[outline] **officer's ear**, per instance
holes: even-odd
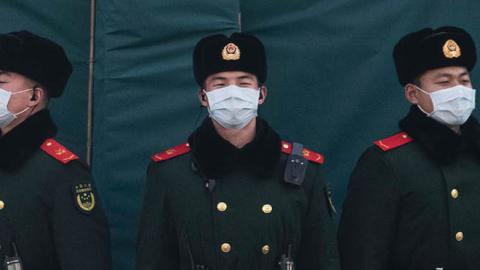
[[[412,104],[418,104],[417,91],[417,89],[415,85],[411,83],[407,83],[404,88],[404,94],[406,99]]]
[[[200,103],[202,107],[208,107],[208,102],[204,89],[199,89],[197,95],[198,93],[198,96]]]
[[[258,104],[260,105],[264,103],[267,96],[267,87],[265,85],[261,85],[259,89],[260,93],[259,97],[259,101]]]
[[[41,86],[37,85],[35,86],[34,86],[32,91],[32,95],[29,101],[29,107],[33,107],[41,103],[42,103],[46,102],[47,96],[46,90]]]

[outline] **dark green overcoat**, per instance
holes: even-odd
[[[404,133],[379,141],[362,155],[351,177],[341,219],[339,230],[339,246],[342,268],[346,270],[354,269],[377,270],[424,269],[469,270],[480,269],[480,126],[472,116],[461,128],[460,136],[447,127],[427,117],[414,106],[411,111],[400,123],[400,128]]]
[[[283,179],[287,155],[281,153],[282,144],[276,133],[262,120],[258,117],[255,140],[239,150],[216,134],[210,119],[205,120],[203,124],[189,139],[189,145],[180,145],[155,156],[147,171],[145,197],[138,242],[137,259],[137,270],[189,270],[193,269],[270,270],[276,269],[283,253],[287,256],[290,245],[290,254],[297,270],[318,269],[338,269],[333,213],[329,203],[330,193],[324,181],[321,164],[309,161],[304,183],[300,186],[286,183]],[[308,152],[309,158],[319,160],[321,156],[313,152]],[[176,156],[168,160],[169,155]]]
[[[11,131],[0,138],[0,260],[3,265],[5,256],[10,257],[14,256],[13,244],[15,245],[20,256],[25,270],[111,270],[111,261],[108,226],[96,192],[92,184],[90,175],[87,169],[73,154],[53,140],[45,140],[55,136],[56,130],[47,110],[44,110],[33,115]]]

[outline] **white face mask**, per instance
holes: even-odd
[[[429,93],[417,86],[415,87],[422,92],[430,96],[433,106],[433,111],[430,113],[425,112],[418,104],[418,108],[428,116],[441,123],[448,126],[458,126],[464,124],[471,114],[475,107],[475,96],[476,90],[460,85],[459,85]]]
[[[232,129],[240,129],[246,126],[257,114],[258,104],[260,91],[257,89],[245,88],[234,85],[229,85],[229,86],[209,91],[208,92],[204,91],[207,97],[209,105],[208,109],[210,117],[213,119],[225,128]]]
[[[23,113],[29,109],[29,107],[28,107],[21,111],[17,113],[13,113],[8,110],[8,104],[12,95],[14,95],[25,92],[34,90],[32,89],[24,89],[26,90],[18,91],[13,93],[0,88],[0,128],[3,128],[7,126],[13,121],[17,118],[17,116]]]

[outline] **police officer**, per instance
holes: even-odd
[[[0,260],[2,269],[53,270],[80,270],[111,269],[111,262],[109,244],[109,233],[105,216],[99,204],[99,199],[94,188],[87,168],[79,161],[77,156],[54,139],[57,129],[47,108],[49,99],[61,96],[73,68],[59,44],[25,31],[4,34],[0,34],[0,240]]]
[[[476,51],[474,43],[469,34],[462,29],[454,27],[442,27],[437,29],[426,28],[403,37],[394,48],[394,57],[399,80],[404,89],[406,100],[412,104],[409,112],[399,123],[400,133],[378,141],[363,153],[351,176],[339,230],[339,245],[342,269],[362,269],[375,270],[379,269],[466,270],[480,269],[480,146],[480,126],[471,113],[475,106],[475,94],[469,74],[476,62]]]
[[[266,102],[267,90],[264,84],[266,77],[266,58],[263,45],[256,37],[247,34],[235,33],[229,37],[219,34],[206,37],[197,43],[193,56],[194,74],[200,89],[198,95],[201,105],[208,108],[209,116],[189,137],[188,142],[154,155],[147,172],[145,197],[137,248],[137,270],[262,269],[337,269],[335,230],[330,192],[324,181],[322,170],[323,156],[307,149],[300,145],[282,141],[277,133],[261,118],[257,116],[257,106]]]

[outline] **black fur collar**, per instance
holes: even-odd
[[[22,166],[25,161],[36,151],[37,151],[42,143],[48,138],[54,137],[56,135],[57,129],[51,118],[48,110],[42,110],[31,116],[6,134],[0,137],[0,168],[9,171],[14,171]]]
[[[196,165],[201,173],[206,177],[211,178],[215,178],[223,176],[232,171],[239,168],[243,168],[251,171],[261,177],[268,177],[273,173],[280,158],[280,148],[281,140],[275,131],[261,118],[257,116],[256,129],[256,136],[253,141],[246,145],[242,149],[238,149],[220,136],[216,131],[214,127],[211,119],[207,117],[202,124],[189,138],[189,142]]]
[[[415,106],[412,106],[407,116],[398,123],[401,130],[407,133],[424,148],[427,153],[435,160],[441,164],[448,164],[455,160],[460,152],[468,149],[473,151],[480,156],[480,126],[476,119],[472,116],[460,127],[461,135],[457,134],[448,127],[428,117]]]

